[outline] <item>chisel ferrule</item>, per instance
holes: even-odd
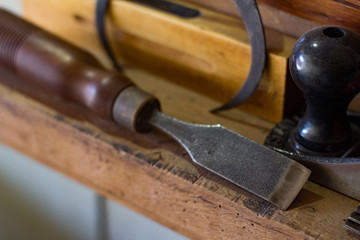
[[[137,132],[146,132],[150,130],[151,126],[149,120],[155,110],[160,110],[160,104],[158,100],[153,96],[145,92],[139,88],[135,86],[129,86],[122,91],[117,97],[114,103],[113,108],[113,117],[115,121],[121,124],[129,129],[133,130]]]

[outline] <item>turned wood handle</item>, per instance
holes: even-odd
[[[120,73],[108,71],[91,55],[87,52],[13,15],[1,9],[0,10],[0,64],[5,66],[13,71],[23,79],[45,90],[69,100],[76,102],[85,106],[97,114],[108,119],[112,119],[113,104],[120,92],[132,84],[130,80]]]

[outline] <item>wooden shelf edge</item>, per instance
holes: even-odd
[[[263,239],[267,238],[280,239],[290,236],[294,239],[302,239],[301,234],[288,227],[260,216],[240,204],[235,203],[219,195],[183,179],[165,170],[149,164],[135,153],[131,154],[116,147],[101,137],[102,132],[85,131],[76,127],[76,122],[68,121],[52,110],[18,93],[0,85],[0,111],[2,116],[0,120],[0,141],[5,144],[50,167],[82,183],[100,193],[129,207],[192,239],[229,239],[235,236],[249,236],[253,239]],[[123,144],[119,139],[118,146]]]
[[[0,84],[0,142],[9,146],[112,199],[123,204],[192,239],[233,239],[239,236],[251,239],[347,239],[354,238],[342,227],[343,221],[358,203],[356,201],[309,182],[287,212],[279,210],[269,204],[230,186],[214,181],[199,173],[197,169],[182,157],[181,151],[176,154],[167,148],[173,143],[157,139],[156,135],[138,135],[118,129],[114,136],[86,121],[72,119],[20,93]],[[159,145],[153,145],[147,148],[139,144],[144,138],[149,138],[151,142],[159,141]],[[170,91],[170,86],[165,94],[173,96],[175,102],[179,90],[176,86],[176,93]],[[195,99],[189,96],[189,100],[194,105]],[[156,89],[156,83],[147,84]],[[255,133],[247,127],[243,127],[249,131]],[[4,77],[0,73],[0,79]]]

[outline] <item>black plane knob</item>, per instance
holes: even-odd
[[[326,156],[340,156],[350,148],[352,144],[352,131],[346,113],[349,104],[354,97],[359,93],[360,87],[360,36],[357,34],[337,26],[323,26],[312,30],[304,34],[297,42],[292,51],[290,58],[290,72],[296,84],[303,92],[307,105],[305,113],[292,134],[291,139],[291,145],[295,150],[306,154]]]

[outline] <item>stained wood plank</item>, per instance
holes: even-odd
[[[274,0],[258,0],[259,8],[266,26],[294,36],[298,37],[306,31],[318,25],[339,25],[353,30],[360,33],[360,26],[359,22],[360,18],[360,1],[356,0],[315,0],[311,1],[291,0],[284,0],[280,1]],[[185,0],[229,14],[233,16],[240,17],[239,13],[234,6],[232,0],[224,0],[220,1],[216,0]]]
[[[279,1],[271,0],[259,0],[263,3],[274,7],[290,13],[291,14],[325,25],[338,25],[346,27],[360,33],[360,1],[356,0],[320,0],[312,1],[290,0]]]
[[[351,199],[310,182],[307,183],[288,211],[282,211],[232,185],[218,179],[191,164],[184,150],[171,139],[161,134],[154,132],[142,135],[130,132],[110,122],[94,117],[87,110],[40,91],[36,94],[38,100],[45,101],[55,109],[50,108],[10,88],[0,85],[0,141],[44,164],[145,215],[193,239],[235,239],[239,238],[256,239],[359,239],[343,227],[343,221],[358,203]],[[153,93],[162,100],[164,112],[190,122],[214,123],[218,122],[259,142],[263,141],[272,124],[239,111],[233,113],[237,120],[212,115],[203,109],[204,105],[216,105],[214,101],[140,71],[128,69],[127,74],[146,90]],[[26,92],[37,92],[21,83],[12,75],[0,70],[0,81]]]
[[[314,22],[307,19],[301,18],[295,15],[289,13],[273,6],[274,4],[265,5],[260,1],[256,1],[258,2],[258,6],[264,26],[266,27],[294,37],[299,37],[305,32],[315,27],[319,26],[319,24]],[[236,7],[235,8],[232,0],[224,0],[220,1],[216,0],[186,0],[186,1],[200,5],[226,14],[234,17],[241,18],[240,14]]]

